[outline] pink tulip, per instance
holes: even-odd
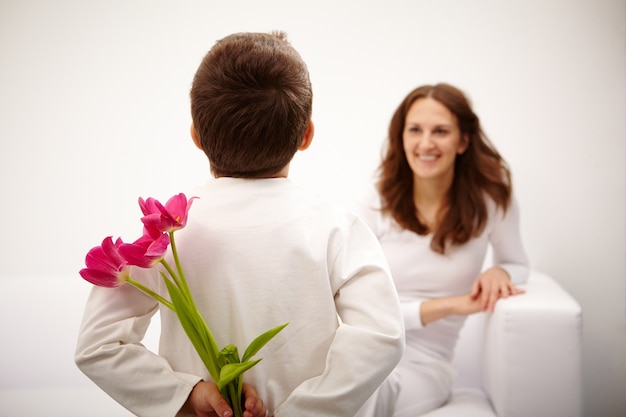
[[[102,245],[92,248],[87,254],[85,260],[87,268],[81,269],[79,273],[87,281],[95,285],[106,287],[117,287],[125,283],[129,277],[129,265],[119,253],[119,248],[123,244],[122,240],[118,238],[114,244],[111,235],[102,241]]]
[[[184,194],[181,193],[172,197],[163,205],[154,198],[149,198],[145,201],[139,197],[139,204],[144,215],[145,216],[141,219],[147,229],[155,229],[164,233],[168,233],[183,228],[186,224],[188,216],[188,212],[195,197],[188,200]]]
[[[156,234],[146,227],[144,235],[131,244],[122,244],[119,249],[119,253],[126,261],[129,265],[133,265],[145,268],[151,267],[158,263],[163,257],[169,245],[170,241],[169,235],[157,232]]]

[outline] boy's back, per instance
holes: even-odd
[[[306,68],[297,54],[281,37],[257,34],[238,34],[221,41],[205,58],[196,75],[192,90],[193,140],[207,155],[215,178],[197,190],[186,227],[176,233],[178,252],[193,295],[220,348],[231,342],[243,350],[259,333],[286,322],[290,323],[258,354],[265,359],[244,374],[244,379],[255,386],[272,416],[353,416],[399,361],[404,344],[404,331],[398,300],[382,251],[373,233],[354,215],[341,211],[293,185],[286,177],[293,153],[309,145],[314,131],[310,119],[312,94]],[[87,306],[75,358],[82,370],[119,402],[140,416],[175,416],[198,380],[210,378],[176,318],[168,309],[161,309],[162,329],[159,356],[152,354],[139,345],[151,318],[159,304],[134,288],[127,286],[111,289],[94,287]],[[156,269],[133,271],[133,277],[167,295]]]
[[[294,389],[303,384],[284,406],[284,415],[306,415],[330,415],[345,416],[375,388],[384,376],[386,369],[372,366],[394,342],[394,338],[400,339],[394,305],[385,300],[395,300],[383,255],[378,251],[374,235],[354,216],[338,210],[300,189],[284,178],[253,180],[219,178],[198,192],[186,228],[180,231],[177,240],[186,275],[197,302],[221,346],[231,343],[242,348],[261,332],[286,322],[291,323],[258,354],[264,360],[245,374],[245,379],[254,385],[271,413],[283,403]],[[180,355],[180,341],[186,338],[172,312],[162,310],[163,332],[160,354],[174,367],[195,374],[204,370],[196,355]],[[346,320],[338,334],[338,315]]]

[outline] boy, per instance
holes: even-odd
[[[186,227],[176,232],[178,252],[195,299],[220,347],[232,343],[242,349],[257,335],[280,324],[290,322],[257,356],[264,359],[244,374],[244,380],[256,388],[270,415],[278,417],[345,417],[354,415],[399,361],[404,347],[403,324],[397,296],[383,253],[374,235],[359,219],[298,188],[287,179],[290,161],[298,150],[305,150],[313,139],[312,92],[307,67],[282,34],[240,33],[219,40],[204,58],[195,75],[191,91],[192,139],[207,155],[214,178],[197,190]],[[87,306],[76,353],[77,365],[110,395],[135,414],[151,417],[193,414],[202,415],[211,408],[198,409],[216,390],[205,370],[172,311],[161,309],[161,337],[158,357],[139,345],[150,319],[159,306],[155,301],[128,285],[113,289],[94,287]],[[134,270],[133,277],[166,294],[156,269]]]

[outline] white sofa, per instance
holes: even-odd
[[[493,315],[479,314],[470,317],[460,336],[455,362],[459,370],[454,397],[448,405],[432,413],[427,417],[548,417],[581,417],[581,310],[579,304],[549,276],[533,271],[526,286],[527,294],[499,301]],[[90,285],[74,276],[19,279],[0,277],[0,294],[4,295],[0,308],[0,333],[4,337],[0,349],[0,416],[47,417],[71,417],[81,415],[93,417],[128,417],[132,415],[100,390],[78,371],[73,362],[73,351],[84,304]],[[153,350],[159,334],[154,331],[147,336],[146,345]]]
[[[478,314],[469,317],[462,331],[455,352],[455,362],[458,373],[453,399],[445,406],[423,417],[582,417],[582,378],[581,355],[582,318],[580,305],[551,276],[532,270],[527,283],[521,287],[527,289],[525,294],[498,301],[494,314]]]

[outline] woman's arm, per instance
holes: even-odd
[[[451,315],[467,315],[479,312],[481,311],[481,304],[479,299],[474,298],[470,294],[427,300],[420,303],[420,315],[423,326]]]
[[[529,262],[522,244],[520,229],[520,214],[517,202],[514,198],[507,212],[497,211],[491,214],[494,223],[490,236],[490,242],[493,252],[493,260],[494,266],[481,273],[476,279],[472,287],[471,297],[480,301],[482,311],[493,312],[498,299],[525,292],[516,286],[525,283],[529,273]]]
[[[509,208],[505,214],[501,212],[494,214],[495,222],[490,238],[490,242],[493,253],[493,265],[502,269],[508,274],[508,277],[513,284],[518,285],[525,283],[529,274],[529,261],[523,246],[522,242],[520,226],[520,210],[517,202],[514,198]]]

